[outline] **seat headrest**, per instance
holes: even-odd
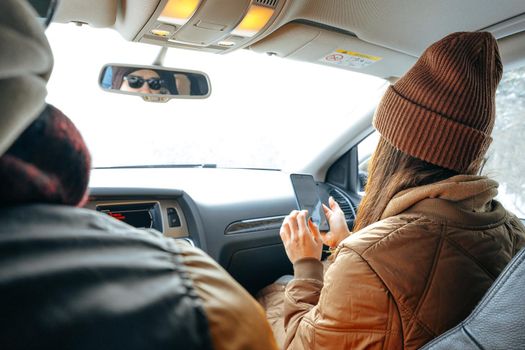
[[[44,108],[47,93],[46,84],[51,72],[53,64],[53,56],[42,26],[38,23],[35,12],[25,0],[0,0],[0,108],[4,108],[0,113],[0,154],[1,156],[31,122],[37,117]]]

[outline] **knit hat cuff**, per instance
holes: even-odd
[[[394,147],[407,154],[433,164],[462,173],[466,171],[472,163],[484,155],[492,140],[490,136],[478,130],[450,119],[443,115],[428,109],[409,100],[397,92],[394,87],[390,85],[377,109],[374,118],[374,125],[381,135]]]

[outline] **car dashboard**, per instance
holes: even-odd
[[[99,211],[137,227],[155,228],[166,236],[187,241],[204,250],[252,294],[282,275],[292,273],[292,267],[287,258],[279,236],[279,229],[285,216],[297,206],[289,175],[281,171],[265,170],[207,168],[113,168],[109,169],[93,169],[90,184],[90,199],[85,208]],[[325,201],[330,194],[338,201],[347,215],[347,221],[351,226],[355,213],[355,200],[348,193],[328,183],[319,183],[319,192]]]

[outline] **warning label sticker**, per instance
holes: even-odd
[[[361,53],[357,52],[339,49],[335,51],[326,55],[320,59],[321,62],[347,67],[353,68],[357,68],[357,69],[366,67],[382,59],[382,57],[374,56]]]

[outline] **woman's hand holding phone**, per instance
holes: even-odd
[[[351,234],[348,228],[346,221],[344,212],[341,209],[336,201],[331,197],[329,197],[329,207],[323,204],[323,209],[329,223],[330,231],[322,235],[321,238],[324,244],[331,248],[337,247],[341,241],[342,241],[346,238]]]
[[[301,259],[306,258],[314,258],[320,261],[322,252],[323,244],[318,226],[313,223],[311,219],[307,220],[307,211],[305,210],[300,211],[294,210],[287,216],[285,218],[280,230],[280,235],[282,240],[288,257],[292,264]]]
[[[330,208],[323,204],[324,211],[330,226],[330,231],[321,235],[318,227],[313,223],[311,219],[307,220],[308,214],[306,210],[299,211],[295,210],[290,213],[284,220],[280,230],[280,235],[283,242],[288,257],[292,263],[303,258],[314,258],[320,260],[321,257],[323,244],[333,248],[337,247],[339,243],[349,236],[350,232],[347,225],[344,213],[334,199],[330,196],[329,201]]]

